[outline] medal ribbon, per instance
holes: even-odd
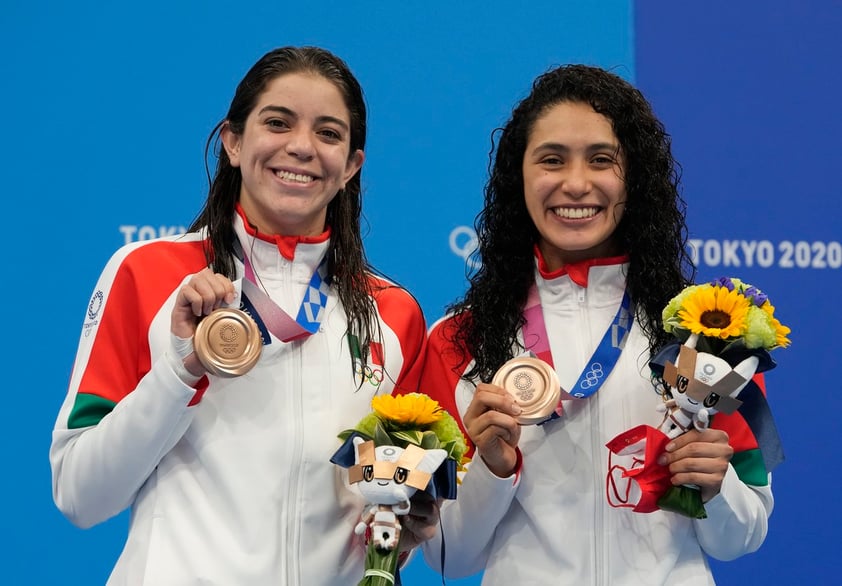
[[[242,284],[243,293],[249,300],[269,331],[284,342],[293,341],[303,339],[317,332],[322,321],[327,300],[329,287],[325,279],[326,263],[324,259],[313,274],[303,297],[295,320],[275,303],[256,283],[255,273],[247,255],[243,255],[245,269]]]
[[[630,299],[627,291],[625,291],[617,312],[596,349],[583,370],[571,391],[562,390],[562,396],[568,398],[587,398],[597,392],[618,361],[632,323],[632,316],[630,310]],[[533,283],[529,293],[523,314],[525,321],[522,329],[525,346],[541,359],[554,367],[544,318],[537,287]],[[561,415],[561,402],[550,418],[555,419]]]

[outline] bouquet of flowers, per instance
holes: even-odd
[[[330,461],[349,469],[349,482],[355,486],[368,502],[354,531],[367,539],[367,551],[364,576],[357,586],[390,586],[399,582],[398,572],[401,517],[409,512],[411,498],[417,490],[425,490],[436,498],[456,498],[456,474],[462,465],[468,446],[455,419],[428,396],[418,392],[405,395],[381,395],[372,400],[372,411],[353,428],[341,432],[338,437],[345,441]]]
[[[663,311],[664,330],[671,333],[684,343],[692,333],[699,336],[696,349],[719,356],[733,350],[769,350],[790,345],[790,341],[787,337],[791,330],[780,323],[774,315],[775,308],[762,291],[735,278],[723,277],[706,284],[689,286],[670,301]]]
[[[675,511],[696,518],[707,517],[698,490],[694,487],[672,487],[668,469],[655,463],[669,441],[693,428],[702,430],[708,427],[713,416],[719,412],[729,414],[739,411],[752,432],[762,429],[762,435],[754,434],[766,471],[771,471],[783,458],[774,424],[763,393],[751,378],[757,373],[766,371],[776,366],[768,351],[791,344],[787,336],[791,330],[774,316],[775,309],[763,291],[736,278],[721,278],[709,283],[688,286],[670,301],[663,311],[664,330],[676,336],[676,342],[665,347],[650,362],[654,379],[665,400],[662,406],[664,417],[658,428],[642,425],[621,434],[606,445],[614,456],[632,456],[632,466],[626,467],[609,462],[609,487],[617,485],[617,473],[636,484],[636,491],[627,485],[627,492],[622,494],[609,492],[609,502],[615,506],[630,506],[640,513],[660,509]],[[628,504],[631,491],[640,494],[635,504]],[[766,479],[765,473],[753,477]]]

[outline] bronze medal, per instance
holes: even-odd
[[[547,363],[537,358],[524,356],[512,359],[505,363],[495,374],[492,383],[503,388],[512,395],[523,411],[517,419],[520,424],[527,425],[539,423],[548,419],[555,409],[560,399],[561,389],[560,383],[554,369]]]
[[[198,359],[210,374],[222,377],[236,377],[248,372],[259,359],[262,349],[262,341],[260,331],[254,320],[246,313],[238,309],[230,308],[217,308],[199,322],[194,337],[194,351]]]

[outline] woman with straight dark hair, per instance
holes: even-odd
[[[89,527],[131,508],[129,536],[107,584],[163,586],[195,584],[331,586],[356,582],[363,573],[365,545],[353,532],[365,503],[349,487],[344,471],[329,461],[338,445],[337,435],[369,413],[374,395],[417,391],[426,327],[419,305],[408,292],[377,274],[366,260],[360,233],[361,179],[366,133],[366,110],[362,90],[343,60],[316,47],[284,47],[265,54],[248,72],[238,86],[228,112],[207,141],[218,158],[207,201],[187,234],[127,245],[116,252],[103,270],[89,305],[67,396],[56,421],[50,455],[55,504],[75,525]],[[401,550],[409,550],[430,535],[438,517],[431,503],[419,499],[403,522]]]

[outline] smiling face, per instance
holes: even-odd
[[[524,194],[527,210],[540,235],[539,247],[550,271],[572,262],[622,254],[614,240],[614,233],[622,216],[626,199],[624,176],[626,167],[621,150],[610,121],[587,104],[576,102],[561,102],[551,107],[535,121],[527,143],[523,161]]]
[[[361,167],[364,156],[361,150],[350,153],[350,116],[342,95],[333,83],[315,73],[297,72],[280,76],[269,82],[248,116],[242,134],[236,134],[226,124],[221,133],[223,144],[232,166],[240,168],[242,178],[239,200],[248,219],[263,233],[312,236],[323,233],[328,204]]]

